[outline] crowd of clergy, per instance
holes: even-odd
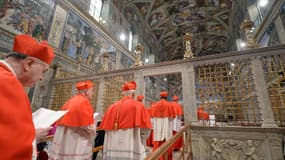
[[[134,81],[124,82],[121,89],[123,97],[108,107],[107,111],[104,114],[98,128],[97,129],[104,131],[103,150],[103,159],[122,160],[141,160],[146,158],[147,153],[146,146],[150,146],[153,147],[153,152],[181,128],[182,121],[181,121],[183,112],[177,96],[172,96],[172,102],[167,100],[168,92],[164,91],[160,93],[160,100],[151,104],[152,105],[146,108],[142,102],[144,97],[140,95],[135,98],[136,84]],[[51,147],[48,151],[50,160],[64,160],[71,159],[75,160],[92,159],[92,150],[94,139],[96,136],[96,132],[95,121],[93,117],[94,112],[90,102],[93,92],[93,85],[91,81],[77,82],[76,87],[79,93],[72,97],[62,106],[61,110],[68,110],[68,113],[61,119],[57,123],[58,126],[55,133]],[[172,153],[174,149],[179,150],[182,144],[182,137],[168,150],[168,160],[172,160]],[[94,160],[97,156],[93,157]]]
[[[173,96],[171,101],[168,100],[168,92],[164,91],[160,91],[160,100],[154,102],[149,106],[144,106],[143,102],[144,96],[135,96],[136,88],[136,82],[132,81],[125,82],[122,86],[121,90],[123,95],[121,99],[110,105],[102,117],[100,125],[96,126],[96,121],[94,118],[94,111],[90,101],[93,94],[93,82],[89,80],[81,81],[76,83],[77,94],[69,98],[60,110],[64,111],[68,111],[64,116],[55,123],[53,128],[35,128],[33,123],[31,106],[26,92],[24,87],[33,87],[37,81],[42,80],[55,56],[52,47],[49,46],[47,42],[39,42],[30,36],[24,34],[15,36],[13,51],[4,59],[0,61],[0,126],[1,133],[0,140],[0,149],[1,159],[10,160],[42,160],[46,159],[53,160],[86,160],[97,159],[93,154],[94,140],[104,146],[102,156],[104,160],[140,160],[145,159],[147,155],[146,146],[152,146],[153,151],[157,149],[167,140],[181,129],[183,116],[182,106],[180,105],[178,96]],[[43,149],[45,145],[39,145],[40,140],[49,133],[54,134],[52,142],[48,146],[47,152]],[[171,160],[172,156],[173,150],[179,150],[182,144],[182,138],[181,136],[167,152],[167,159]],[[100,140],[98,140],[98,129],[103,132]],[[204,114],[204,110],[197,110],[200,112]]]

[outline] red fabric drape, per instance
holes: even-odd
[[[32,119],[32,113],[30,103],[28,99],[27,95],[22,85],[8,68],[4,64],[0,63],[0,117],[0,129],[1,133],[0,140],[0,151],[1,159],[6,160],[30,160],[32,157],[32,142],[35,137],[35,131]]]

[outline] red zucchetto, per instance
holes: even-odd
[[[89,89],[93,87],[93,82],[88,80],[86,81],[81,81],[76,83],[76,86],[77,90],[85,90]]]
[[[163,97],[167,97],[168,96],[168,92],[164,91],[162,92],[160,92],[160,96]]]
[[[122,91],[135,90],[136,90],[136,82],[135,81],[131,81],[129,82],[125,82],[122,87]]]
[[[179,97],[175,95],[175,96],[172,97],[173,102],[174,101],[178,101],[179,99]]]
[[[29,56],[37,58],[44,62],[50,65],[55,56],[53,51],[52,47],[50,47],[46,41],[40,42],[39,42],[35,39],[29,35],[23,34],[19,35],[17,35],[14,40],[14,42],[13,51],[16,52]]]
[[[140,101],[142,101],[144,98],[144,96],[140,95],[138,97],[137,95],[137,100]]]

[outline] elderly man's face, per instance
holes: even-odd
[[[28,87],[33,87],[37,81],[42,80],[45,72],[46,73],[48,71],[49,65],[43,62],[36,58],[31,57],[27,57],[26,59],[21,62],[23,67],[23,73],[19,75],[18,79],[20,80],[23,85],[23,86]]]

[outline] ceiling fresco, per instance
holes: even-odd
[[[184,51],[182,42],[183,36],[187,32],[192,34],[192,49],[195,56],[199,56],[227,52],[226,42],[228,39],[229,17],[231,13],[232,0],[127,0],[125,9],[134,8],[132,12],[137,12],[127,15],[131,19],[140,19],[140,21],[144,22],[159,43],[160,47],[160,58],[166,60],[171,60],[183,58]]]

